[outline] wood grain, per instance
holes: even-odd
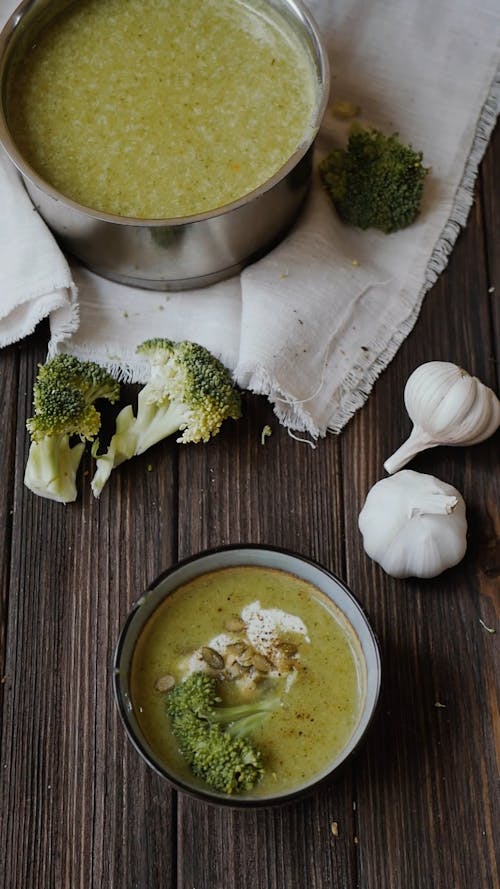
[[[497,125],[481,166],[480,175],[480,185],[484,219],[484,228],[487,254],[486,259],[488,292],[491,315],[493,336],[495,347],[493,358],[496,375],[496,385],[500,386],[500,370],[499,363],[500,341],[500,252],[498,244],[500,228],[500,206],[498,198],[499,187],[498,180],[498,158],[500,154],[500,126]]]
[[[2,497],[0,501],[0,648],[0,708],[3,695],[4,677],[5,636],[8,624],[9,584],[11,536],[13,516],[14,480],[13,472],[17,418],[18,358],[19,351],[17,346],[4,350],[2,369],[0,376],[0,404],[10,407],[5,413],[6,421],[0,425],[0,451],[2,458],[0,465]]]
[[[90,493],[91,458],[85,456],[78,502],[65,507],[36,498],[22,486],[28,443],[25,431],[37,362],[45,357],[46,328],[20,345],[0,352],[0,388],[5,419],[0,429],[2,496],[0,501],[2,685],[0,883],[8,889],[431,889],[498,889],[498,765],[500,734],[498,715],[500,528],[499,435],[473,448],[438,448],[416,457],[411,466],[455,484],[466,498],[469,524],[468,552],[462,564],[429,582],[393,581],[365,556],[357,527],[357,517],[369,487],[383,475],[383,462],[411,430],[401,397],[408,374],[420,363],[434,358],[458,362],[492,386],[498,386],[499,335],[498,287],[500,206],[495,171],[500,145],[498,132],[487,151],[467,229],[460,236],[445,272],[427,296],[417,325],[343,434],[320,441],[315,449],[294,440],[278,424],[267,401],[245,394],[243,420],[226,425],[221,435],[204,447],[164,443],[116,471],[97,502]],[[336,781],[304,799],[280,808],[244,812],[207,806],[178,793],[146,767],[127,740],[112,698],[112,657],[119,629],[134,600],[158,573],[178,559],[205,548],[236,542],[259,542],[282,546],[317,559],[346,580],[369,614],[382,648],[384,679],[380,708],[364,745]],[[271,424],[273,435],[261,444],[263,425]]]
[[[358,583],[382,644],[385,680],[379,718],[357,780],[361,885],[414,888],[431,884],[440,889],[499,885],[491,831],[499,805],[493,789],[495,769],[492,740],[495,716],[494,697],[493,638],[481,625],[485,565],[491,565],[500,543],[491,525],[491,517],[500,504],[498,437],[472,449],[438,448],[421,454],[410,466],[454,484],[466,498],[469,522],[469,553],[462,565],[429,582],[393,581],[363,555],[356,537],[348,533],[347,579],[355,589]],[[481,206],[478,200],[472,211],[471,223],[459,238],[447,272],[426,299],[420,319],[366,405],[343,435],[346,517],[352,526],[369,487],[383,475],[383,461],[407,435],[412,425],[403,408],[403,384],[415,366],[427,360],[452,360],[494,386],[493,343],[487,297],[486,254],[481,225]],[[491,593],[499,593],[498,572],[493,569]],[[472,256],[486,260],[472,272]]]

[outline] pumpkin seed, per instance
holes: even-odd
[[[244,630],[246,626],[244,621],[240,617],[236,616],[232,616],[226,621],[225,628],[230,632],[240,632]]]
[[[247,667],[252,665],[255,652],[252,648],[248,646],[238,655],[237,659],[238,663],[242,666]]]
[[[224,668],[224,660],[222,656],[216,651],[208,646],[204,646],[201,650],[202,657],[205,662],[211,667],[217,670]]]
[[[238,656],[248,647],[246,643],[240,640],[233,643],[231,643],[227,646],[226,651],[231,654]]]
[[[256,653],[253,658],[253,665],[259,672],[263,673],[267,673],[273,668],[273,664],[264,656],[259,653]]]
[[[237,662],[233,662],[232,664],[226,665],[225,672],[228,679],[238,679],[245,675],[248,671],[248,668],[243,667],[242,665]]]
[[[157,679],[155,685],[155,689],[161,692],[165,692],[169,691],[173,688],[175,684],[175,680],[173,676],[169,674],[167,674]]]
[[[288,642],[282,642],[277,646],[283,654],[288,657],[291,657],[297,654],[298,650],[297,646],[295,644]]]

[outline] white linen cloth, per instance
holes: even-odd
[[[472,202],[474,178],[498,113],[500,8],[496,0],[311,0],[309,5],[325,37],[331,65],[331,101],[346,100],[361,106],[364,120],[423,151],[425,164],[430,167],[420,219],[406,230],[390,235],[349,228],[340,223],[318,179],[317,162],[323,154],[346,141],[346,127],[327,112],[317,143],[314,180],[310,198],[293,231],[277,248],[236,278],[200,291],[171,294],[136,290],[106,281],[79,267],[70,268],[3,157],[0,161],[0,346],[26,336],[43,316],[50,316],[49,355],[63,350],[107,364],[125,380],[144,382],[146,370],[135,354],[137,344],[152,336],[197,340],[223,359],[241,386],[269,397],[280,420],[291,429],[304,430],[314,438],[329,431],[338,432],[365,401],[373,385],[415,323],[425,293],[445,266],[458,231],[465,223]],[[12,0],[0,0],[2,22],[13,8]]]

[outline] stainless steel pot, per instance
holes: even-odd
[[[316,25],[300,0],[269,0],[270,5],[288,21],[300,36],[311,55],[317,76],[317,103],[309,135],[279,171],[260,187],[238,200],[215,210],[194,216],[160,220],[136,219],[98,212],[76,203],[51,187],[24,160],[10,134],[6,118],[6,86],[13,53],[27,33],[33,33],[54,14],[69,4],[70,0],[23,0],[0,33],[0,142],[21,176],[34,205],[53,231],[62,247],[98,274],[119,282],[149,289],[178,290],[202,287],[231,276],[269,250],[282,238],[295,220],[307,193],[311,178],[314,139],[322,119],[328,98],[329,72],[327,57]]]

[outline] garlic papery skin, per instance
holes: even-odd
[[[467,520],[464,500],[459,492],[452,486],[432,476],[409,470],[404,470],[377,482],[368,493],[358,521],[366,553],[379,564],[387,574],[397,578],[413,577],[424,578],[434,577],[461,561],[466,551]]]
[[[408,378],[404,392],[405,407],[414,425],[408,440],[383,464],[386,471],[391,474],[399,470],[420,451],[440,445],[468,446],[484,440],[493,435],[500,424],[500,402],[495,393],[478,379],[456,365],[448,362],[434,361],[420,365]]]

